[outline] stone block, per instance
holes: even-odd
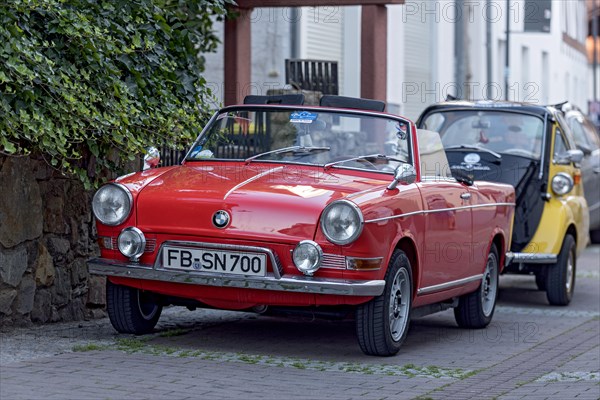
[[[11,306],[13,302],[17,295],[17,289],[8,289],[0,289],[0,315],[11,315]]]
[[[38,289],[35,294],[33,307],[30,314],[30,317],[33,322],[48,322],[51,318],[52,314],[51,295],[49,289]]]
[[[61,307],[66,305],[72,300],[71,293],[71,284],[70,273],[64,268],[56,267],[56,276],[54,284],[51,289],[52,299],[52,304],[56,306]]]
[[[81,283],[86,281],[89,275],[87,265],[86,260],[82,258],[78,258],[69,265],[69,267],[71,274],[71,281],[72,285],[77,285]]]
[[[25,241],[37,238],[42,234],[43,222],[41,217],[42,213],[42,200],[39,187],[30,167],[30,159],[26,157],[8,157],[4,162],[0,171],[0,188],[2,188],[2,196],[0,196],[0,242],[4,247],[11,248]]]
[[[23,315],[28,314],[33,310],[35,292],[36,287],[34,279],[31,275],[27,274],[23,279],[20,284],[18,290],[18,294],[13,308],[17,313]]]
[[[0,248],[0,281],[12,287],[16,287],[19,285],[28,265],[28,257],[26,249],[23,245],[13,250],[11,249],[4,249]]]
[[[105,306],[106,302],[106,277],[102,276],[95,275],[91,275],[88,284],[88,290],[87,305],[92,307]]]
[[[41,243],[39,243],[38,250],[38,257],[36,261],[35,268],[35,281],[38,286],[48,287],[52,285],[54,281],[56,273],[52,258],[46,247]]]
[[[54,257],[67,255],[71,247],[69,240],[63,238],[57,237],[48,237],[47,241],[49,253]]]

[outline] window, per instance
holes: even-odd
[[[560,128],[558,128],[557,127],[555,136],[554,153],[553,152],[554,156],[555,159],[561,155],[566,153],[568,149]]]

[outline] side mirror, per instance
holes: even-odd
[[[143,170],[145,170],[158,167],[158,166],[160,162],[160,154],[159,150],[155,147],[149,147],[145,156],[144,157],[144,163]]]
[[[396,188],[399,183],[410,184],[415,182],[417,176],[415,168],[412,164],[406,164],[402,163],[395,169],[394,180],[388,185],[387,189],[392,190]]]
[[[584,156],[583,151],[578,149],[571,149],[561,154],[557,155],[554,161],[557,164],[567,164],[574,163],[576,164],[581,162]]]
[[[592,149],[586,145],[582,144],[577,144],[577,148],[583,152],[584,156],[588,156],[592,153]]]

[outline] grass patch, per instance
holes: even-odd
[[[186,329],[177,328],[175,329],[171,329],[160,333],[159,336],[165,338],[181,336],[186,334],[190,332],[192,330]]]
[[[96,344],[92,343],[87,343],[89,344],[81,344],[73,346],[72,351],[75,352],[81,352],[98,351],[106,349],[106,346]]]

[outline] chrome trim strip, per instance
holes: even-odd
[[[278,258],[271,249],[264,247],[260,247],[240,245],[234,245],[215,243],[180,241],[166,241],[161,245],[153,266],[153,270],[165,270],[162,266],[162,254],[165,246],[196,248],[239,251],[244,251],[266,253],[270,259],[273,267],[273,274],[276,279],[281,279],[281,274],[283,270]]]
[[[379,222],[392,219],[398,218],[402,218],[414,215],[423,214],[427,214],[443,212],[452,211],[475,208],[480,208],[496,206],[515,206],[515,203],[488,203],[486,204],[472,205],[441,209],[427,210],[416,211],[392,216],[365,220],[365,223]]]
[[[473,276],[453,281],[431,286],[426,287],[418,289],[417,295],[422,295],[440,291],[451,288],[457,286],[463,285],[475,281],[483,279],[483,274],[479,274]]]
[[[557,255],[550,253],[531,253],[511,252],[507,252],[506,255],[506,265],[512,262],[515,263],[541,264],[552,264],[557,262]]]
[[[270,169],[254,176],[238,184],[228,191],[225,195],[223,199],[225,200],[232,193],[236,190],[243,186],[261,178],[266,175],[276,172],[284,168],[285,167],[281,166],[276,168]]]
[[[128,263],[107,259],[97,258],[88,261],[89,270],[92,274],[178,283],[220,287],[227,287],[276,291],[351,296],[378,296],[382,294],[385,284],[385,280],[370,280],[366,281],[308,277],[304,276],[289,276],[278,279],[271,275],[263,277],[240,276],[201,272],[191,272],[152,269],[153,266]]]

